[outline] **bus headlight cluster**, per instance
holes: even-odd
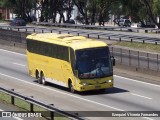
[[[113,81],[111,80],[107,80],[106,83],[111,83]]]
[[[87,86],[89,84],[87,83],[80,83],[84,86]]]

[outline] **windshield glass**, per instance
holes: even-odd
[[[104,47],[102,48],[94,48],[90,49],[78,50],[76,52],[76,61],[78,73],[79,78],[99,78],[109,76],[113,74],[111,62],[110,58],[109,49],[108,47]]]

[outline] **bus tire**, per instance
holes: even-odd
[[[74,90],[72,82],[70,80],[69,85],[69,89],[71,93],[75,93],[75,90]]]
[[[41,77],[37,69],[35,72],[35,76],[37,80],[37,81],[40,85],[42,82],[41,81]]]
[[[42,84],[45,85],[46,85],[46,82],[44,74],[42,74]]]
[[[40,76],[38,79],[38,83],[41,84],[42,84],[43,75],[43,71],[42,73],[41,71]]]

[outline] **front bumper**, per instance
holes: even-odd
[[[85,91],[98,90],[102,89],[111,88],[113,87],[113,82],[109,82],[107,83],[100,84],[92,85],[83,85],[79,84],[76,90],[80,92]]]

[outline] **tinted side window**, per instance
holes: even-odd
[[[27,42],[27,47],[28,51],[39,54],[46,56],[52,57],[63,60],[68,61],[69,61],[69,52],[68,47],[64,46],[62,46],[54,44],[47,43],[39,41],[31,40],[28,39]]]

